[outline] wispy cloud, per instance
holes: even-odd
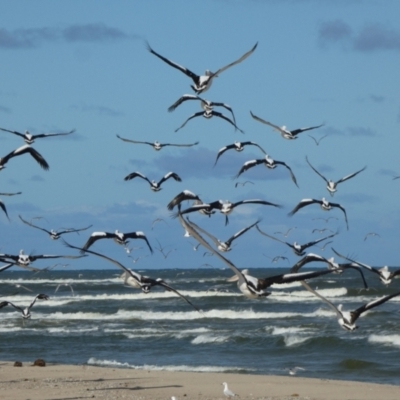
[[[0,105],[0,112],[4,113],[9,114],[12,112],[10,108],[3,106]]]
[[[372,137],[377,136],[377,135],[376,131],[375,131],[370,128],[358,127],[348,127],[344,129],[338,129],[333,127],[329,127],[324,129],[324,133],[325,132],[329,135],[341,136],[345,135],[352,136],[359,136]]]
[[[357,31],[353,30],[351,26],[342,20],[338,19],[333,21],[328,21],[321,24],[318,31],[318,38],[320,45],[324,47],[330,44],[339,44],[339,43],[347,49],[364,52],[400,50],[400,31],[383,25],[378,23],[368,24]]]
[[[385,101],[385,97],[380,95],[371,94],[370,96],[369,96],[372,101],[376,103],[381,103]]]
[[[69,26],[65,28],[55,28],[49,27],[9,30],[2,28],[0,30],[0,48],[11,49],[31,49],[47,43],[58,42],[74,43],[79,42],[95,42],[99,43],[112,42],[126,40],[138,39],[140,37],[135,34],[129,34],[117,28],[110,27],[103,23],[91,23],[89,24],[77,24]]]
[[[103,116],[118,117],[124,115],[123,113],[119,111],[106,106],[96,105],[84,105],[80,106],[74,105],[70,108],[78,110],[82,112],[89,112],[94,113],[98,115]]]

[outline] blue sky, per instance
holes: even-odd
[[[33,145],[49,163],[50,171],[44,171],[29,155],[12,159],[0,173],[0,192],[22,192],[20,196],[1,197],[7,208],[11,222],[1,213],[1,252],[15,254],[21,249],[34,254],[72,254],[61,242],[51,241],[45,233],[23,224],[19,218],[45,217],[33,223],[48,229],[77,228],[93,224],[89,231],[63,236],[72,244],[82,246],[92,231],[144,231],[154,248],[161,246],[173,251],[165,258],[157,249],[151,257],[147,248],[137,249],[130,255],[143,258],[133,265],[123,248],[110,241],[98,241],[92,249],[107,254],[136,269],[198,267],[205,263],[224,268],[218,260],[193,250],[178,221],[172,218],[165,205],[184,188],[196,192],[206,203],[220,199],[235,201],[258,198],[283,205],[282,209],[254,205],[238,206],[231,215],[228,227],[219,213],[210,218],[197,214],[190,215],[193,221],[223,240],[262,217],[260,228],[270,234],[296,226],[287,238],[275,236],[290,242],[306,243],[321,236],[311,230],[326,228],[339,231],[332,245],[340,252],[372,265],[398,265],[399,206],[400,180],[393,180],[400,172],[398,159],[400,112],[398,92],[400,44],[400,3],[396,1],[263,0],[201,1],[133,1],[3,2],[0,18],[0,127],[21,132],[37,133],[76,130],[75,134],[65,137],[38,139]],[[146,41],[160,54],[200,74],[206,69],[215,70],[237,59],[258,42],[257,50],[246,60],[222,73],[202,96],[206,99],[229,104],[235,113],[237,124],[246,134],[236,133],[231,125],[220,119],[195,118],[179,131],[174,132],[189,116],[201,110],[197,102],[186,102],[170,114],[166,109],[184,94],[192,94],[191,80],[147,51]],[[284,254],[292,264],[298,260],[290,249],[251,230],[238,240],[228,256],[239,268],[289,266],[289,262],[270,263],[273,257]],[[244,173],[237,181],[254,183],[236,187],[234,177],[245,161],[263,157],[256,147],[248,147],[241,153],[227,151],[213,168],[218,149],[236,140],[257,142],[274,159],[287,162],[296,176],[300,188],[294,186],[286,169],[281,167],[271,171],[261,165]],[[302,198],[322,199],[324,196],[346,208],[350,228],[347,232],[341,210],[324,212],[316,205],[305,207],[292,217],[287,215]],[[250,110],[259,117],[290,129],[325,124],[322,128],[300,134],[296,141],[285,140],[275,131],[251,118]],[[156,181],[171,170],[181,176],[183,182],[167,181],[160,192],[154,194],[144,180],[123,181],[124,176],[136,170]],[[323,181],[305,162],[306,155],[313,166],[330,179],[337,180],[366,166],[366,170],[340,186],[331,199]],[[116,135],[135,140],[168,143],[201,143],[191,148],[167,147],[156,153],[150,146],[122,142]],[[9,133],[0,132],[1,158],[23,144],[22,139]],[[110,264],[88,257],[70,264],[69,268],[111,268]],[[323,251],[316,247],[309,249],[327,257],[332,255],[330,245]],[[327,223],[316,218],[338,217]],[[326,135],[317,146],[309,135],[319,139]],[[380,234],[363,240],[369,231]],[[165,220],[152,226],[156,217]],[[131,246],[144,246],[133,241]]]

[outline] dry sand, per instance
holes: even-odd
[[[285,376],[252,375],[220,373],[203,373],[154,371],[69,365],[48,364],[44,367],[32,366],[33,362],[23,362],[23,367],[14,367],[12,362],[0,362],[0,400],[59,400],[100,399],[144,399],[148,400],[169,399],[174,395],[177,400],[190,399],[224,399],[222,382],[228,382],[230,389],[237,394],[239,399],[307,400],[396,400],[400,399],[400,387],[396,386],[343,381],[338,381]]]

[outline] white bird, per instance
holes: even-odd
[[[319,128],[324,125],[325,124],[323,124],[316,126],[309,127],[296,129],[294,130],[289,130],[284,126],[280,127],[260,118],[255,115],[250,111],[251,116],[256,120],[260,122],[268,125],[272,127],[280,133],[283,138],[290,140],[297,139],[297,135],[302,132],[310,130]]]
[[[338,184],[347,180],[355,176],[366,169],[366,167],[365,167],[358,171],[354,173],[348,175],[342,178],[335,182],[336,181],[329,180],[326,178],[312,166],[307,157],[306,156],[306,160],[310,167],[327,183],[326,187],[332,197],[337,190],[337,186]]]
[[[375,236],[379,237],[381,236],[377,233],[373,232],[370,232],[366,234],[364,238],[364,241],[366,241],[366,239],[370,236]]]
[[[333,203],[328,201],[323,197],[322,200],[310,199],[305,199],[301,200],[293,210],[287,215],[292,216],[298,211],[298,210],[306,206],[313,204],[319,204],[322,210],[327,211],[331,210],[333,208],[337,208],[341,209],[344,214],[345,219],[347,228],[347,230],[349,229],[346,211],[344,207],[337,203]]]
[[[35,303],[37,299],[46,300],[50,299],[48,298],[50,297],[45,294],[38,294],[27,308],[24,309],[8,301],[2,301],[0,304],[0,308],[2,308],[8,305],[10,305],[22,313],[22,317],[23,319],[27,319],[31,318],[31,315],[30,310],[33,306]]]
[[[228,384],[225,382],[223,382],[222,385],[224,386],[224,390],[223,391],[224,395],[228,398],[232,398],[238,395],[236,395],[236,394],[231,391],[228,387]]]
[[[70,233],[83,231],[89,229],[92,225],[89,226],[85,228],[73,229],[75,228],[66,229],[59,231],[58,231],[51,229],[50,231],[44,228],[42,228],[33,224],[32,223],[25,220],[19,215],[19,217],[23,223],[24,223],[32,227],[36,228],[45,232],[49,234],[51,239],[56,240],[60,238],[62,234]]]
[[[150,185],[151,190],[156,192],[161,190],[162,188],[160,187],[162,183],[170,178],[172,178],[176,181],[180,182],[182,181],[181,179],[176,173],[172,172],[168,172],[165,176],[161,178],[159,182],[157,182],[153,180],[151,181],[145,176],[139,172],[133,172],[125,177],[124,180],[126,181],[139,177],[147,181]]]
[[[219,69],[214,73],[206,69],[205,75],[198,75],[186,68],[164,57],[157,53],[152,49],[147,42],[147,47],[150,52],[174,68],[178,69],[192,79],[195,84],[190,87],[198,94],[199,94],[208,90],[212,83],[213,78],[218,76],[227,69],[243,61],[254,52],[258,44],[257,42],[252,49],[235,61]]]
[[[143,141],[139,141],[123,138],[121,137],[117,134],[116,136],[123,141],[138,144],[146,144],[151,146],[157,151],[161,150],[162,148],[167,146],[182,147],[191,147],[199,144],[199,142],[196,142],[192,144],[177,144],[165,143],[161,143],[157,141],[153,142],[154,143]]]
[[[129,239],[140,239],[144,240],[147,244],[152,254],[153,250],[145,235],[142,231],[137,231],[133,232],[125,233],[115,230],[115,233],[105,232],[93,232],[83,247],[84,251],[88,249],[95,242],[100,239],[113,239],[117,244],[125,246],[129,243]]]
[[[54,293],[56,293],[61,286],[69,287],[71,291],[73,297],[74,295],[75,297],[74,291],[72,285],[65,283],[63,284],[61,284],[57,285],[57,286]]]
[[[305,282],[301,280],[301,284],[309,291],[315,295],[328,304],[331,308],[337,315],[339,325],[344,329],[349,331],[353,331],[359,327],[355,323],[360,316],[365,312],[384,303],[397,296],[400,295],[400,291],[371,301],[352,311],[343,311],[341,304],[337,307],[331,302],[319,293],[314,290]]]
[[[35,139],[54,136],[60,136],[67,135],[71,134],[75,132],[75,129],[68,132],[58,133],[47,133],[32,135],[27,129],[24,134],[17,131],[7,130],[9,129],[0,128],[0,130],[12,133],[21,137],[24,138],[25,142],[30,145],[31,144],[35,141]]]
[[[298,186],[296,178],[292,171],[292,170],[285,162],[272,159],[269,155],[265,155],[265,157],[261,159],[256,159],[245,162],[244,164],[236,176],[237,179],[243,172],[244,172],[253,167],[258,166],[256,165],[262,164],[269,169],[275,169],[278,165],[282,165],[287,168],[291,176],[292,181],[294,182],[296,186]]]
[[[288,369],[289,375],[293,376],[297,374],[297,371],[301,370],[305,370],[305,368],[299,367],[295,366],[297,367],[291,368]]]
[[[38,152],[33,148],[30,145],[26,144],[26,145],[22,146],[8,154],[2,158],[0,158],[0,170],[4,168],[5,168],[5,164],[12,158],[18,156],[28,153],[35,159],[44,170],[48,170],[49,169],[49,165],[39,152]]]

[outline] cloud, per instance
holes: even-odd
[[[135,39],[140,37],[134,34],[130,35],[117,28],[110,27],[102,23],[78,24],[69,26],[63,29],[46,27],[40,28],[18,29],[12,31],[2,28],[0,30],[0,48],[11,49],[29,49],[37,47],[42,44],[63,41],[67,43],[88,42],[95,42],[99,43]]]
[[[105,106],[93,105],[88,105],[78,106],[74,105],[70,107],[73,109],[76,109],[82,112],[90,112],[95,113],[101,116],[119,117],[124,115],[125,114],[121,112],[111,108]]]
[[[318,31],[318,39],[321,46],[325,46],[331,44],[336,44],[341,43],[347,49],[363,52],[370,52],[382,50],[385,51],[396,50],[400,50],[400,31],[387,27],[381,24],[375,23],[367,25],[362,28],[357,32],[354,32],[350,25],[339,19],[332,21],[328,21],[321,24]]]
[[[370,137],[377,136],[376,132],[369,128],[357,127],[349,127],[348,129],[347,127],[347,132],[352,136],[366,136]]]
[[[43,177],[39,175],[33,175],[30,179],[31,181],[36,182],[43,182],[46,180],[44,179],[43,178]]]
[[[9,114],[11,113],[11,109],[7,108],[9,107],[1,106],[0,104],[0,112],[4,113]]]
[[[369,96],[372,101],[376,103],[381,103],[385,101],[385,97],[380,95],[370,94],[370,96]]]

